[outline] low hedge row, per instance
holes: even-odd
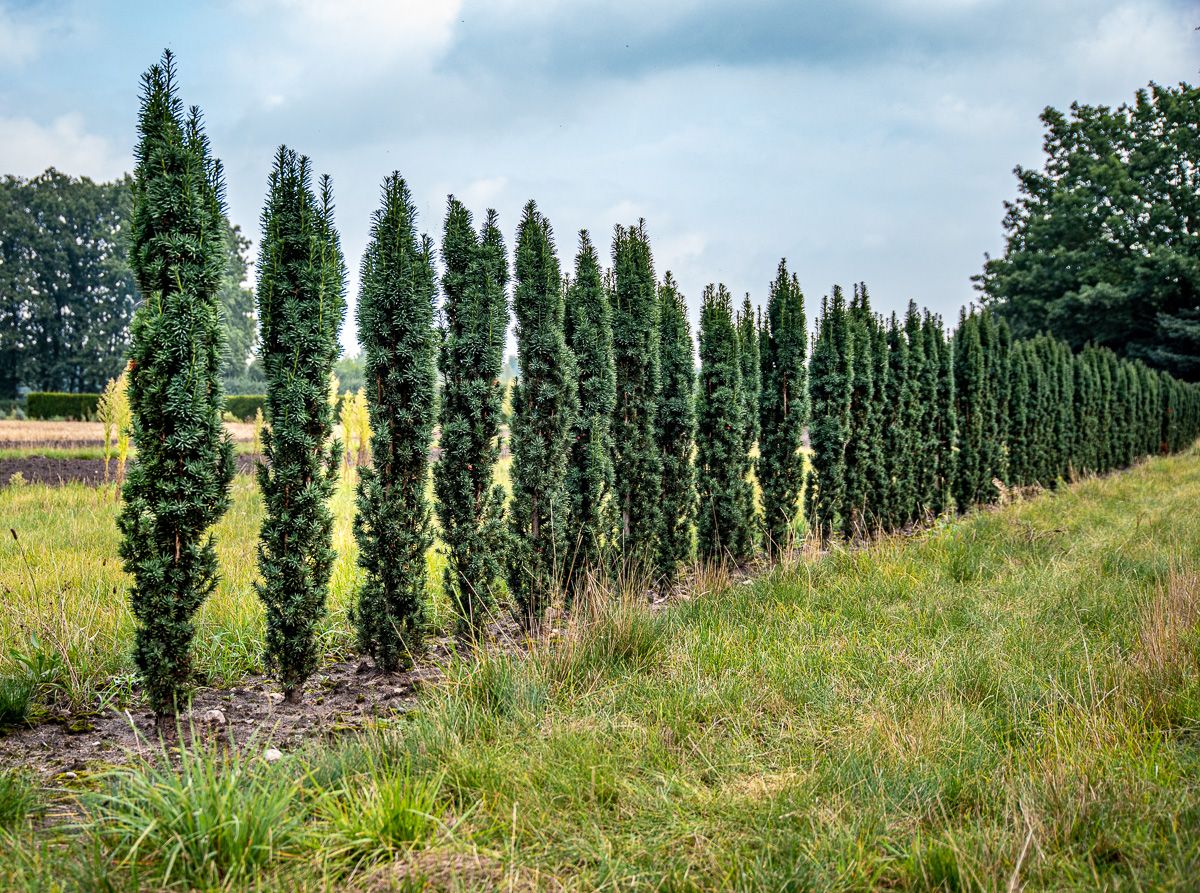
[[[61,418],[75,420],[87,420],[95,417],[100,394],[89,393],[32,392],[27,395],[25,411],[29,419],[46,419]]]
[[[44,420],[58,418],[77,420],[94,419],[100,394],[87,393],[32,392],[27,395],[25,411],[28,418]],[[225,410],[242,421],[253,421],[259,408],[265,409],[266,395],[251,394],[247,395],[228,395],[225,399]]]

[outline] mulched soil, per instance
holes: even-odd
[[[53,485],[62,485],[67,483],[102,484],[104,480],[104,463],[101,459],[54,458],[34,455],[16,458],[0,458],[0,487],[7,486],[12,476],[19,472],[27,483],[37,483]],[[253,474],[259,455],[245,454],[236,456],[237,469],[240,474]],[[110,467],[110,473],[115,474],[115,462]]]

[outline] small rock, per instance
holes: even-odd
[[[216,708],[212,708],[204,712],[200,718],[200,722],[205,726],[216,728],[223,728],[227,722],[225,713],[221,710]]]
[[[66,781],[76,780],[78,777],[77,773],[73,771],[67,771],[62,773],[59,777],[61,780]]]
[[[282,752],[275,748],[269,748],[264,751],[263,756],[264,761],[271,763],[279,761],[283,756]]]
[[[267,699],[272,703],[282,703],[284,699],[284,695],[281,693],[275,692],[271,692],[267,694]]]

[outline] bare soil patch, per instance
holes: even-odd
[[[273,681],[261,676],[248,677],[242,684],[229,688],[199,688],[194,694],[191,710],[180,718],[180,732],[184,740],[215,740],[264,750],[275,748],[284,753],[312,740],[327,740],[361,728],[373,720],[397,716],[411,708],[421,687],[442,678],[441,666],[448,653],[444,645],[436,647],[429,662],[402,673],[383,673],[365,661],[343,662],[326,667],[307,682],[301,704],[286,704]],[[141,709],[108,709],[92,715],[62,715],[31,726],[16,727],[0,733],[0,766],[26,769],[50,785],[66,784],[85,774],[140,757],[150,757],[162,747],[152,711]]]
[[[102,459],[65,458],[32,455],[10,458],[0,458],[0,487],[8,485],[14,474],[20,473],[26,483],[35,483],[59,486],[69,483],[82,483],[95,486],[104,483],[104,463]],[[235,457],[238,472],[242,474],[254,473],[256,462],[261,457],[257,454],[243,454]],[[115,461],[110,466],[110,474],[115,474]]]

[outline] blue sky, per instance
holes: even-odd
[[[510,246],[521,206],[532,196],[554,225],[563,266],[571,264],[580,227],[607,246],[613,225],[646,217],[659,274],[672,269],[695,313],[704,284],[717,280],[761,303],[780,256],[798,273],[811,311],[833,284],[866,280],[878,310],[900,310],[910,297],[951,318],[973,295],[970,277],[1002,244],[1002,202],[1014,195],[1013,165],[1039,163],[1042,107],[1073,102],[1119,104],[1148,82],[1195,82],[1200,64],[1200,11],[1191,0],[859,0],[800,2],[472,0],[250,0],[204,3],[0,2],[0,172],[33,175],[48,166],[106,179],[130,169],[140,73],[168,46],[177,53],[184,102],[202,106],[215,151],[226,162],[230,216],[255,238],[271,155],[281,141],[312,157],[316,170],[333,176],[354,301],[358,265],[383,176],[397,168],[413,188],[423,228],[438,237],[447,193],[455,193],[478,214],[496,206]],[[354,346],[352,313],[342,340]]]

